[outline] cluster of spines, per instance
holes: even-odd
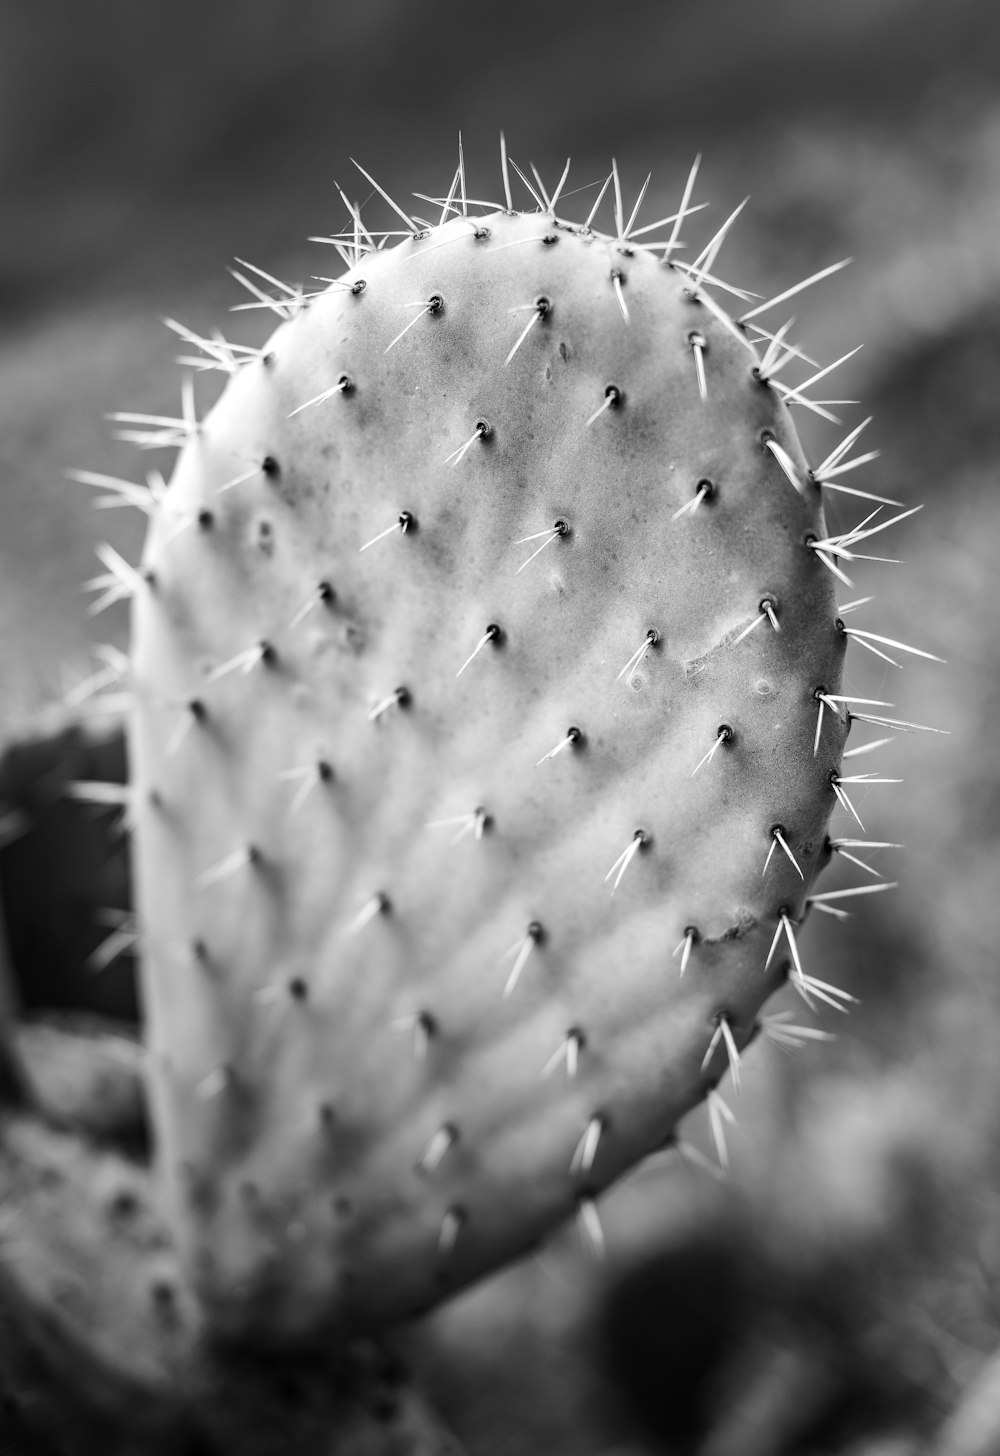
[[[765,346],[751,375],[790,405],[801,405],[835,421],[827,406],[852,401],[815,401],[805,393],[856,351],[822,368],[788,340],[792,319],[772,334],[757,321],[762,314],[846,265],[837,262],[732,320],[705,289],[716,286],[748,303],[754,296],[722,281],[713,271],[720,248],[745,203],[734,211],[692,264],[679,261],[681,223],[700,208],[690,204],[699,164],[693,164],[678,212],[649,226],[635,226],[649,177],[627,219],[615,164],[584,224],[573,224],[555,215],[570,163],[551,196],[533,167],[534,183],[509,158],[501,141],[504,204],[468,198],[463,153],[446,197],[427,200],[442,209],[438,222],[406,214],[363,169],[359,169],[404,224],[404,229],[374,234],[362,223],[360,210],[341,193],[353,221],[350,233],[315,240],[334,246],[349,271],[394,240],[410,238],[417,256],[458,239],[426,243],[435,229],[455,217],[468,220],[471,239],[490,248],[492,231],[469,208],[514,214],[509,168],[513,167],[533,198],[545,231],[514,243],[554,246],[561,230],[612,244],[625,260],[637,250],[652,255],[682,276],[684,292],[745,343]],[[876,450],[847,460],[868,419],[847,435],[820,465],[804,474],[771,431],[759,431],[759,443],[801,497],[823,487],[870,500],[877,508],[853,530],[803,543],[838,580],[851,585],[842,563],[862,558],[858,545],[913,513],[875,520],[882,507],[900,503],[843,484],[841,477],[877,457]],[[179,447],[199,434],[191,380],[187,380],[179,417],[116,414],[121,436],[144,448]],[[818,1000],[842,1012],[852,997],[804,972],[789,906],[781,905],[765,969],[771,967],[783,939],[789,956],[782,968],[811,1009]],[[253,363],[268,367],[272,357],[263,350],[229,343],[218,334],[206,339],[171,320],[169,326],[200,353],[181,362],[231,374]],[[254,300],[238,307],[265,308],[287,321],[317,297],[243,262],[244,272],[232,271]],[[821,685],[814,690],[817,712],[814,752],[818,752],[826,712],[850,726],[852,720],[903,732],[926,726],[856,709],[892,705],[831,693]],[[156,586],[155,578],[128,565],[109,545],[99,551],[107,571],[88,585],[101,593],[93,611]],[[148,488],[92,472],[73,472],[75,479],[104,491],[96,505],[134,505],[151,515],[163,503],[163,478],[151,474]],[[288,812],[297,812],[312,792],[335,778],[335,767],[323,756],[279,772],[294,788]],[[500,960],[507,971],[501,994],[509,997],[547,931],[533,920]],[[229,674],[274,667],[278,654],[271,639],[259,639],[208,673],[208,685]],[[244,843],[199,874],[194,883],[202,890],[262,863],[259,846]],[[740,1052],[729,1015],[719,1011],[708,1037],[703,1071],[720,1051],[739,1091]],[[488,806],[474,805],[466,813],[430,823],[428,828],[453,828],[453,841],[480,840],[494,825]],[[189,732],[210,724],[212,710],[202,695],[183,702],[167,751],[179,752]],[[594,1112],[570,1161],[571,1173],[589,1173],[608,1123],[604,1114]],[[881,635],[847,627],[838,616],[836,630],[898,667],[885,648],[938,660],[931,654]],[[550,316],[554,302],[541,294],[512,312],[528,314],[502,364],[509,367],[532,331]],[[712,383],[706,334],[693,328],[686,333],[697,394],[706,403]],[[650,830],[638,826],[606,873],[612,895],[636,857],[653,843]],[[571,523],[561,518],[515,542],[531,548],[515,574],[572,531]],[[547,1076],[563,1062],[572,1077],[587,1041],[585,1030],[573,1026],[540,1071]],[[358,935],[377,917],[393,911],[389,893],[378,888],[343,927],[343,934]],[[730,647],[765,623],[776,633],[782,630],[780,603],[765,591]],[[444,1123],[416,1162],[422,1173],[432,1173],[459,1137],[456,1126]],[[414,512],[404,508],[357,548],[363,552],[396,535],[405,536],[419,528]],[[780,1017],[762,1017],[755,1026],[785,1046],[824,1035],[809,1028],[792,1028]],[[840,917],[844,897],[891,888],[883,883],[808,896],[805,904]],[[423,319],[443,312],[445,299],[433,293],[404,306],[420,310],[386,345],[387,354]],[[320,393],[294,407],[290,417],[352,393],[356,382],[343,371]],[[424,1057],[439,1027],[433,1012],[423,1009],[408,1019],[417,1056]],[[738,729],[723,721],[691,773],[692,778],[735,744]],[[724,1126],[733,1116],[713,1086],[708,1093],[710,1122],[721,1162],[726,1165]],[[491,621],[455,671],[460,677],[483,652],[507,642],[503,624]],[[442,463],[457,468],[475,444],[491,442],[494,426],[482,417]],[[784,825],[770,825],[763,873],[779,851],[805,880]],[[626,392],[610,381],[581,428],[593,428],[604,414],[627,407]],[[890,782],[870,774],[846,776],[832,769],[829,788],[861,825],[845,785]],[[879,873],[848,850],[886,847],[882,842],[827,838],[823,854],[839,853],[874,876]],[[678,522],[711,505],[717,486],[705,477],[672,517]],[[398,684],[369,707],[371,722],[410,704],[412,688]],[[218,487],[218,495],[256,478],[278,475],[280,464],[270,454]],[[325,580],[318,583],[289,624],[294,630],[313,609],[335,605],[335,587]],[[586,745],[585,729],[571,723],[536,765]],[[660,639],[652,625],[617,675],[628,682]],[[624,321],[630,323],[626,269],[616,264],[607,278]],[[700,940],[698,926],[690,924],[674,952],[682,977]],[[458,1208],[449,1210],[441,1235],[441,1249],[451,1249],[468,1215]],[[610,186],[614,189],[614,233],[596,232],[593,221]],[[811,378],[792,388],[776,377],[794,359],[814,367]],[[582,1194],[579,1210],[592,1244],[600,1243],[596,1209],[589,1194]],[[176,527],[212,530],[216,508],[204,504]],[[215,1095],[232,1079],[232,1068],[219,1068],[199,1085],[203,1096]],[[318,279],[362,297],[366,279]],[[296,977],[286,989],[293,1001],[307,998],[307,983]],[[259,1000],[268,1005],[284,992],[263,987]],[[114,928],[116,946],[135,930],[122,926]],[[866,753],[889,740],[882,739],[844,755]],[[670,225],[669,237],[651,242],[648,236]],[[107,686],[104,673],[93,676],[94,691]],[[842,615],[864,603],[842,606]]]

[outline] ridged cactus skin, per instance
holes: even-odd
[[[220,1336],[276,1344],[403,1318],[519,1255],[578,1208],[596,1239],[595,1195],[670,1137],[754,1037],[762,1004],[789,975],[808,999],[811,984],[789,954],[815,878],[831,855],[826,833],[849,720],[842,705],[828,707],[816,747],[817,692],[839,696],[845,644],[831,573],[812,545],[827,536],[821,496],[780,395],[761,374],[759,352],[690,274],[629,239],[506,208],[466,217],[458,204],[449,220],[365,255],[310,302],[279,294],[284,320],[188,436],[149,533],[134,605],[132,758],[137,885],[156,1121],[187,1274]]]

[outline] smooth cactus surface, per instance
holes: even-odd
[[[758,1030],[761,1005],[788,978],[811,1008],[850,999],[805,973],[794,938],[834,844],[827,837],[852,710],[840,684],[847,638],[834,593],[865,530],[829,537],[822,508],[857,434],[811,472],[776,380],[785,338],[726,315],[713,294],[716,241],[691,265],[676,262],[681,214],[656,230],[637,229],[618,200],[613,231],[563,221],[547,195],[532,212],[466,203],[462,176],[433,224],[412,223],[379,247],[361,225],[340,244],[347,270],[318,295],[247,277],[281,322],[259,351],[194,340],[232,379],[204,420],[140,421],[139,443],[183,445],[170,486],[158,496],[140,572],[109,559],[108,590],[134,595],[132,763],[138,899],[158,1129],[188,1272],[217,1330],[234,1338],[279,1341],[402,1318],[518,1255],[576,1210],[598,1243],[597,1193],[673,1136],[678,1119],[708,1094],[718,1121],[729,1112],[714,1089]]]

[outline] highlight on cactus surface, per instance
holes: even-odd
[[[791,340],[782,305],[845,266],[836,261],[766,300],[720,278],[718,259],[743,202],[699,250],[685,244],[697,203],[697,160],[671,215],[650,223],[624,198],[617,165],[577,221],[563,213],[568,165],[552,192],[501,149],[500,198],[470,198],[462,155],[446,192],[404,209],[359,167],[393,224],[378,232],[345,193],[346,230],[316,239],[341,265],[306,288],[238,259],[232,274],[275,330],[253,347],[167,321],[189,351],[178,415],[116,414],[120,436],[146,450],[180,449],[169,484],[78,472],[75,478],[150,517],[140,565],[103,546],[93,612],[129,597],[135,634],[128,677],[137,916],[158,1151],[187,1278],[216,1334],[271,1346],[399,1321],[516,1257],[574,1213],[591,1248],[602,1250],[599,1193],[645,1156],[676,1143],[679,1120],[705,1099],[721,1164],[735,1117],[718,1084],[739,1095],[742,1060],[758,1032],[787,1047],[826,1035],[761,1008],[787,982],[809,1012],[848,1009],[853,997],[811,973],[798,941],[809,910],[842,918],[849,898],[891,889],[867,860],[856,791],[894,780],[844,765],[921,726],[844,687],[849,644],[891,664],[931,654],[872,630],[865,600],[837,601],[872,540],[912,513],[853,482],[878,453],[858,446],[869,420],[847,430],[811,465],[793,426],[794,409],[840,423],[813,387],[852,355],[823,366]],[[815,879],[836,854],[870,877],[853,889],[816,892]],[[192,378],[207,369],[227,376],[222,396],[199,418]],[[847,530],[826,524],[831,492],[860,515]]]

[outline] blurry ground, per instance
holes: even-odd
[[[863,903],[847,926],[810,924],[803,944],[814,974],[852,989],[862,1002],[849,1018],[820,1018],[840,1039],[792,1060],[768,1045],[750,1053],[733,1152],[733,1194],[683,1167],[644,1174],[605,1201],[609,1265],[593,1269],[568,1232],[536,1267],[510,1273],[440,1314],[414,1343],[473,1456],[627,1450],[639,1437],[610,1393],[594,1309],[613,1278],[659,1247],[663,1263],[640,1282],[621,1329],[639,1331],[656,1379],[683,1405],[686,1375],[675,1310],[691,1343],[698,1333],[667,1251],[725,1207],[716,1268],[750,1250],[757,1296],[731,1313],[740,1329],[770,1308],[778,1327],[812,1331],[802,1391],[842,1359],[854,1409],[892,1426],[945,1410],[999,1340],[1000,986],[996,972],[1000,923],[1000,598],[995,588],[1000,519],[1000,11],[993,0],[839,0],[568,3],[478,7],[382,0],[351,8],[313,0],[90,0],[0,9],[0,711],[7,722],[28,714],[86,671],[88,641],[122,637],[123,617],[86,618],[78,583],[97,571],[92,546],[106,538],[134,557],[142,524],[90,509],[88,490],[62,479],[69,466],[129,475],[154,463],[111,441],[103,416],[116,408],[173,412],[179,385],[164,314],[208,332],[237,297],[222,268],[236,254],[296,280],[328,269],[329,252],[301,240],[342,226],[333,177],[364,201],[368,190],[347,159],[354,154],[394,192],[447,189],[461,125],[476,195],[497,195],[496,133],[504,125],[513,156],[555,179],[570,151],[578,187],[603,179],[614,152],[633,196],[651,167],[648,218],[671,211],[695,151],[707,153],[699,195],[714,205],[691,239],[706,238],[749,191],[753,199],[719,262],[735,281],[768,293],[849,253],[855,267],[796,302],[801,337],[823,362],[864,341],[830,392],[864,399],[883,458],[864,483],[924,510],[891,535],[904,567],[859,570],[857,595],[879,594],[866,623],[948,658],[947,669],[912,661],[900,672],[853,652],[848,691],[893,700],[899,716],[949,729],[951,737],[903,736],[877,761],[906,786],[873,788],[857,801],[871,837],[905,844],[881,858],[901,888]],[[809,418],[801,427],[814,452],[836,443],[834,429]],[[739,1270],[707,1302],[723,1316]],[[846,525],[863,513],[841,505],[834,517]],[[709,1150],[702,1127],[685,1134]]]

